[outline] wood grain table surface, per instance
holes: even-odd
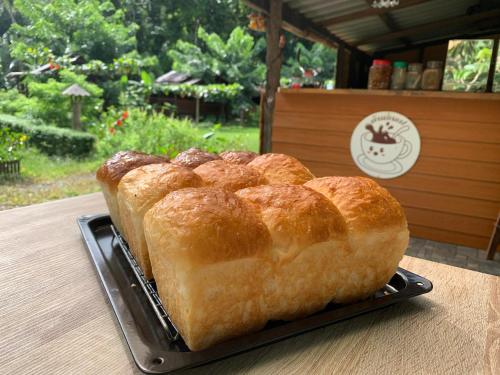
[[[0,212],[0,374],[122,374],[139,373],[134,363],[80,236],[76,220],[81,215],[107,212],[101,193],[83,196]],[[434,290],[430,293],[376,312],[368,314],[240,355],[181,373],[186,374],[465,374],[500,374],[500,278],[406,256],[400,266],[430,279],[434,284]]]

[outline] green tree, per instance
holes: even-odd
[[[444,78],[443,89],[453,91],[485,91],[490,64],[492,57],[493,40],[456,40],[450,42],[445,69]]]
[[[234,28],[239,25],[245,24],[246,20],[247,8],[238,0],[112,0],[116,7],[124,10],[127,23],[137,24],[139,27],[136,34],[139,53],[143,55],[154,55],[160,57],[160,62],[162,73],[171,66],[171,62],[166,52],[175,46],[176,40],[183,40],[197,44],[197,28],[201,25],[210,33],[214,32],[226,39]]]
[[[200,78],[206,83],[238,83],[244,88],[239,98],[239,106],[247,104],[250,99],[258,94],[258,86],[263,82],[265,73],[265,66],[257,56],[263,47],[261,43],[256,43],[253,37],[240,27],[236,27],[225,42],[217,33],[209,33],[202,27],[198,28],[199,46],[189,42],[180,40],[176,43],[176,47],[168,53],[173,62],[172,69]]]
[[[136,45],[135,33],[137,29],[136,25],[132,23],[126,25],[124,11],[116,8],[111,1],[88,0],[84,1],[70,0],[15,0],[14,4],[19,20],[10,27],[9,32],[11,39],[11,54],[13,58],[29,65],[39,65],[47,63],[47,58],[52,54],[56,56],[69,55],[81,55],[86,61],[99,60],[110,64],[115,59],[135,49]]]
[[[28,83],[29,96],[32,101],[32,105],[29,109],[28,117],[40,120],[47,124],[53,124],[62,127],[71,127],[71,105],[69,97],[61,94],[66,88],[75,83],[82,87],[92,95],[85,98],[82,107],[82,125],[88,125],[97,120],[102,110],[102,100],[103,90],[94,84],[87,82],[86,77],[67,70],[62,70],[59,75],[59,80],[51,78],[45,83],[33,81]]]
[[[316,78],[321,82],[327,80],[331,80],[335,78],[335,69],[337,57],[337,50],[325,46],[319,43],[315,43],[309,48],[304,44],[297,41],[294,47],[292,56],[288,57],[282,68],[282,77],[288,78],[297,77],[301,77],[302,73],[300,69],[301,65],[305,69],[314,69],[318,73]]]

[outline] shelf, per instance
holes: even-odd
[[[331,90],[307,88],[301,89],[280,88],[279,92],[283,94],[312,94],[331,95],[378,96],[393,96],[416,97],[450,98],[463,99],[475,99],[500,100],[500,93],[481,93],[459,92],[429,91],[390,90],[379,90],[357,89],[337,89]]]

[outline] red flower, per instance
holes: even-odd
[[[54,66],[51,61],[49,64],[49,69],[52,70],[54,69]]]
[[[110,134],[115,134],[115,130],[116,131],[114,127],[110,127],[109,130]]]
[[[128,111],[124,111],[122,115],[122,119],[124,120],[128,118],[129,115]]]
[[[123,123],[121,119],[118,119],[116,122],[116,124],[117,126],[121,126]]]

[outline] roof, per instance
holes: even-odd
[[[77,84],[73,84],[65,90],[64,90],[62,94],[64,95],[73,96],[90,96],[90,93],[89,93],[84,89]]]
[[[199,82],[200,80],[196,78],[192,79],[191,78],[188,74],[178,72],[174,70],[172,70],[167,73],[162,75],[155,80],[156,83],[165,84],[181,84],[179,83],[193,84]]]
[[[467,36],[491,34],[500,32],[500,0],[400,0],[399,5],[393,8],[372,8],[373,0],[283,0],[283,16],[284,28],[293,32],[299,29],[306,35],[313,33],[316,38],[320,36],[326,43],[343,44],[350,48],[370,54],[376,51],[391,50],[434,41]],[[248,5],[263,12],[267,12],[269,0],[245,0]]]

